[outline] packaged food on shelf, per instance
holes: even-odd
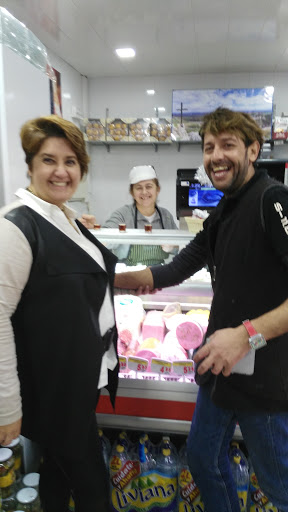
[[[165,118],[152,118],[150,124],[150,141],[153,142],[165,142],[170,143],[171,141],[171,119]]]
[[[117,346],[119,355],[134,355],[138,348],[142,325],[142,323],[145,317],[145,312],[143,306],[142,300],[138,297],[130,295],[119,295],[114,297],[114,302],[116,323],[118,334],[118,339]]]
[[[129,119],[129,142],[150,142],[150,118],[137,118],[135,119]]]
[[[111,118],[107,119],[106,128],[106,141],[109,142],[114,142],[112,141],[119,142],[128,142],[129,140],[129,123],[127,119],[122,119],[118,118],[110,119]]]
[[[106,139],[106,124],[105,119],[97,119],[89,118],[84,124],[85,129],[85,133],[88,141],[105,141]]]

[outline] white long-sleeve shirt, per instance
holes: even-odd
[[[75,222],[76,212],[64,204],[65,213],[57,206],[46,202],[24,189],[19,189],[16,193],[18,200],[11,204],[0,209],[0,425],[7,425],[18,420],[22,416],[20,386],[17,371],[17,361],[11,317],[16,309],[28,280],[33,261],[33,257],[30,244],[20,229],[4,217],[8,212],[18,206],[27,205],[50,222],[84,250],[106,271],[105,264],[100,250],[81,233]],[[113,301],[108,284],[105,296],[99,315],[99,321],[101,336],[114,324]],[[118,362],[114,348],[112,344],[109,350],[103,355],[99,378],[98,389],[104,387],[108,382],[108,369],[113,370]],[[68,217],[76,229],[70,224],[67,218]]]

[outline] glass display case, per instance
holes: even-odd
[[[177,328],[187,322],[192,323],[201,324],[201,340],[207,326],[212,296],[210,273],[204,268],[179,285],[162,289],[153,294],[142,295],[138,297],[131,295],[124,290],[114,298],[116,319],[118,330],[118,351],[120,363],[119,382],[115,412],[110,403],[108,393],[102,392],[97,409],[98,423],[103,427],[156,431],[179,434],[188,434],[198,391],[198,387],[194,380],[193,350],[184,345],[183,355],[175,350],[171,352],[169,347],[179,345],[176,333]],[[90,231],[102,243],[116,253],[122,246],[134,244],[141,245],[160,245],[172,251],[165,262],[171,260],[177,252],[187,245],[194,236],[191,232],[176,230],[155,230],[148,232],[138,229],[128,229],[124,231],[117,229],[100,229]],[[123,262],[116,265],[116,272],[142,269],[143,265],[128,266]],[[153,316],[144,334],[144,327],[149,311]],[[170,339],[171,345],[166,345],[167,351],[163,351],[166,341]],[[142,307],[145,315],[140,316]],[[161,325],[161,315],[164,320]],[[121,329],[124,335],[122,340]]]

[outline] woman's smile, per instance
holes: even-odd
[[[31,177],[31,188],[37,196],[46,201],[61,207],[63,203],[70,199],[75,192],[81,179],[81,172],[79,163],[76,155],[69,143],[65,138],[53,137],[49,137],[43,143],[40,149],[33,159],[30,166],[29,173]]]

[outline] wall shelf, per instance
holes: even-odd
[[[114,146],[120,146],[124,147],[131,146],[140,146],[144,147],[146,146],[150,146],[154,147],[155,152],[158,152],[158,146],[170,146],[174,143],[170,142],[136,142],[130,141],[132,142],[126,141],[120,142],[114,141],[89,141],[88,139],[87,143],[93,145],[102,146],[106,147],[108,153],[109,151],[110,153],[110,148]]]
[[[122,141],[95,141],[85,140],[90,145],[94,145],[99,146],[106,147],[108,153],[110,151],[111,147],[115,146],[119,147],[120,146],[124,147],[131,146],[139,146],[143,147],[148,146],[154,147],[155,152],[158,152],[158,146],[174,147],[172,146],[177,147],[178,152],[180,152],[182,146],[201,146],[201,141],[184,141],[156,142],[152,141],[146,142]],[[265,144],[270,144],[271,151],[274,149],[274,145],[279,146],[283,145],[288,143],[288,141],[276,141],[273,140],[269,141],[265,141]],[[266,152],[262,150],[262,154]]]

